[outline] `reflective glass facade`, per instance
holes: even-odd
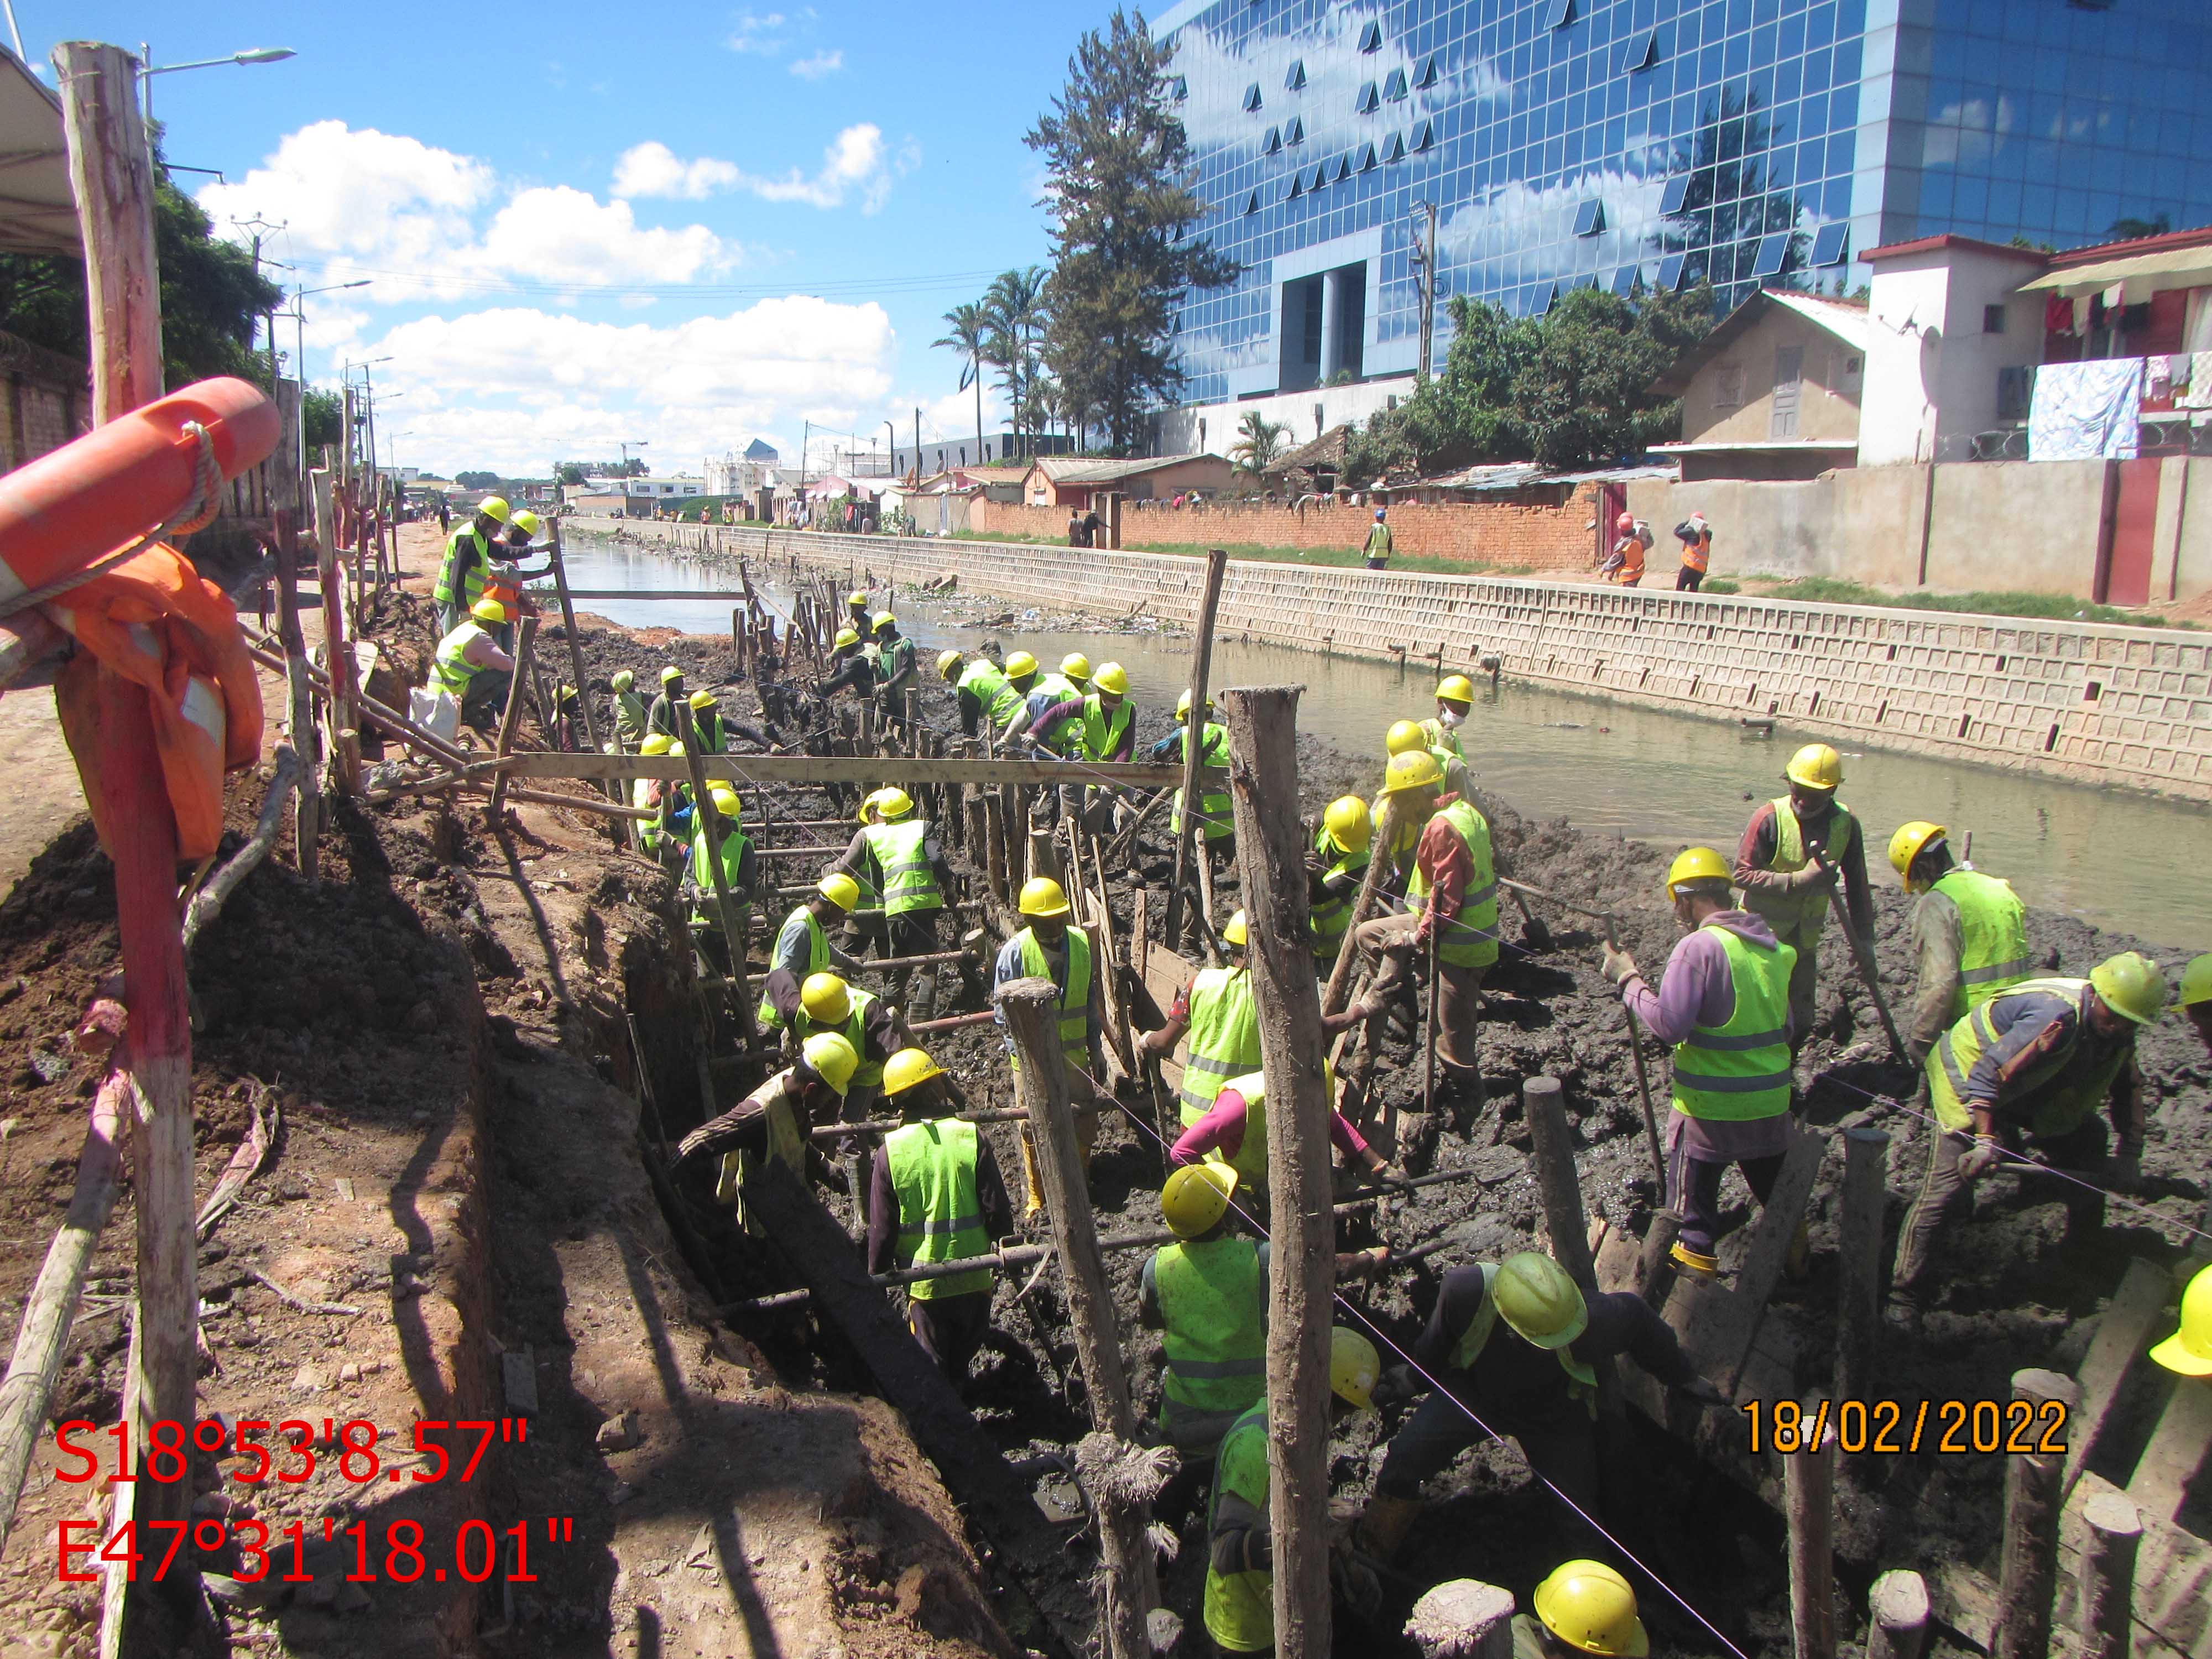
[[[1176,325],[1191,404],[1413,370],[1419,354],[1418,204],[1437,208],[1438,359],[1448,328],[1441,297],[1463,292],[1528,314],[1572,286],[1681,286],[1709,275],[1730,305],[1761,281],[1847,292],[1865,281],[1863,249],[1941,231],[2074,246],[2106,240],[2123,220],[2185,227],[2212,222],[2212,0],[1183,0],[1153,22],[1175,49],[1167,90],[1200,161],[1204,234],[1246,268],[1232,287],[1187,298]]]

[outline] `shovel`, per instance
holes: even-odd
[[[1645,1058],[1641,1048],[1642,1028],[1634,1012],[1623,1002],[1622,1010],[1630,1034],[1632,1055],[1650,1152],[1662,1201],[1666,1196],[1667,1177],[1665,1159],[1658,1133]],[[1615,951],[1620,951],[1617,922],[1612,915],[1605,917],[1607,945]]]
[[[1836,878],[1828,890],[1829,905],[1846,940],[1855,967],[1875,1007],[1897,1065],[1907,1066],[1907,1053],[1878,982],[1878,972],[1869,948],[1853,927],[1842,896],[1840,873],[1815,851],[1811,859],[1820,868]]]

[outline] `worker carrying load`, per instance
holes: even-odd
[[[2027,978],[2033,969],[2026,936],[2024,907],[2008,884],[1954,860],[1945,827],[1924,820],[1900,825],[1889,844],[1889,859],[1908,892],[1920,895],[1913,914],[1911,939],[1918,969],[1917,992],[1907,1037],[1908,1058],[1918,1066],[1946,1030],[1967,1012]]]
[[[1711,529],[1701,511],[1695,511],[1673,531],[1680,544],[1681,562],[1675,586],[1678,592],[1698,592],[1710,568],[1712,539]]]
[[[970,657],[955,649],[941,652],[937,660],[940,678],[956,688],[963,735],[974,738],[986,722],[994,732],[1006,727],[1024,708],[1024,699],[998,666],[980,654]]]
[[[1197,819],[1209,854],[1222,857],[1232,853],[1235,831],[1233,811],[1224,777],[1220,782],[1202,785]],[[1192,694],[1186,689],[1176,706],[1176,727],[1151,747],[1150,755],[1154,762],[1182,763],[1187,755]],[[1225,726],[1212,718],[1216,707],[1209,696],[1200,731],[1200,761],[1201,767],[1226,769],[1229,764],[1229,735]],[[1183,789],[1178,784],[1172,798],[1171,836],[1180,837],[1183,832]]]
[[[428,690],[451,699],[460,722],[484,730],[498,719],[509,696],[516,660],[501,648],[493,631],[510,619],[507,611],[495,600],[478,599],[469,613],[441,639],[433,656]]]
[[[1165,1057],[1188,1031],[1189,1037],[1180,1092],[1181,1122],[1186,1130],[1202,1120],[1226,1081],[1259,1069],[1261,1060],[1255,994],[1247,965],[1248,927],[1243,910],[1231,915],[1220,937],[1229,960],[1224,967],[1200,969],[1176,997],[1164,1025],[1138,1040],[1140,1054]]]
[[[719,971],[726,975],[732,971],[730,950],[744,950],[752,896],[757,879],[757,860],[752,842],[739,829],[742,809],[739,795],[730,787],[718,783],[709,787],[708,801],[696,805],[690,841],[691,856],[682,886],[690,905],[690,926],[696,945]],[[718,862],[729,902],[733,936],[725,939],[719,918],[714,871]]]
[[[884,1095],[904,1119],[904,1126],[885,1137],[870,1187],[866,1265],[874,1274],[971,1259],[990,1254],[994,1242],[1014,1233],[1011,1206],[991,1146],[974,1123],[958,1120],[945,1093],[945,1073],[923,1049],[911,1047],[893,1055],[884,1068]],[[925,1279],[908,1284],[908,1325],[918,1343],[957,1387],[964,1381],[971,1362],[988,1334],[993,1283],[988,1267]]]
[[[1614,585],[1627,587],[1638,586],[1645,571],[1646,556],[1655,541],[1648,526],[1626,511],[1619,515],[1615,524],[1616,536],[1610,550],[1597,566],[1601,579]]]
[[[1947,1216],[1972,1184],[2008,1158],[2019,1167],[2031,1152],[2037,1164],[2089,1174],[2099,1185],[2060,1182],[2070,1237],[2095,1231],[2103,1224],[2104,1188],[2126,1192],[2137,1188],[2147,1120],[2136,1049],[2141,1030],[2161,1016],[2168,987],[2155,963],[2129,951],[2099,963],[2087,979],[2039,976],[2017,983],[1960,1018],[1936,1042],[1923,1066],[1935,1118],[1923,1181],[1900,1228],[1890,1297],[1896,1316],[1909,1324],[1931,1297],[1927,1279],[1935,1242]],[[2098,1108],[2107,1105],[2118,1144],[2111,1147]]]
[[[659,677],[660,690],[648,708],[647,717],[647,731],[665,735],[674,741],[679,737],[675,708],[688,700],[683,669],[672,664],[663,666]]]
[[[1338,957],[1369,860],[1373,826],[1367,804],[1358,797],[1346,795],[1329,804],[1306,860],[1310,933],[1318,971],[1326,976]]]
[[[1042,875],[1028,880],[1018,893],[1018,909],[1026,924],[1000,951],[994,964],[992,988],[994,1005],[999,988],[1013,981],[1034,977],[1049,980],[1056,988],[1055,1014],[1064,1073],[1078,1146],[1086,1169],[1097,1132],[1097,1080],[1104,1077],[1103,999],[1089,936],[1082,928],[1070,926],[1073,913],[1060,883]],[[1025,1215],[1033,1218],[1043,1212],[1044,1201],[1030,1128],[1023,1125],[1021,1136],[1028,1203]],[[1009,1035],[1005,1045],[1017,1071],[1020,1065]],[[1006,1021],[1001,1009],[994,1018],[1003,1030]]]
[[[1831,745],[1815,743],[1799,748],[1784,770],[1790,792],[1756,808],[1736,852],[1732,878],[1743,892],[1745,908],[1767,921],[1778,941],[1797,952],[1790,988],[1792,1062],[1811,1033],[1816,1011],[1819,941],[1840,881],[1851,928],[1860,939],[1870,939],[1874,905],[1865,869],[1863,833],[1858,820],[1835,796],[1844,777],[1841,757]]]
[[[951,869],[927,821],[916,816],[914,802],[902,788],[885,787],[874,794],[878,823],[864,823],[834,866],[882,893],[886,929],[880,947],[885,957],[935,954],[940,948],[937,926],[951,883]],[[910,967],[894,969],[887,983],[891,997],[920,1019],[928,1019],[935,1011],[937,970],[933,963],[918,970]],[[918,971],[921,978],[910,1000],[907,993]]]
[[[1685,937],[1673,948],[1657,992],[1647,984],[1631,955],[1607,944],[1601,957],[1604,976],[1620,988],[1625,1007],[1674,1053],[1672,1107],[1666,1127],[1667,1202],[1682,1220],[1671,1256],[1678,1267],[1706,1279],[1716,1277],[1720,1183],[1729,1164],[1738,1167],[1758,1204],[1766,1203],[1792,1138],[1789,989],[1796,952],[1777,940],[1765,920],[1735,906],[1727,863],[1713,848],[1689,848],[1675,858],[1667,876],[1666,892]]]
[[[817,1176],[834,1191],[845,1191],[844,1174],[811,1141],[810,1130],[817,1124],[836,1121],[843,1095],[858,1065],[858,1056],[842,1036],[824,1033],[811,1037],[791,1067],[773,1076],[735,1107],[692,1130],[680,1143],[676,1164],[702,1154],[720,1158],[716,1198],[736,1207],[739,1224],[752,1237],[764,1237],[765,1229],[744,1210],[742,1189],[756,1166],[771,1158],[781,1162],[803,1181]]]
[[[1265,1073],[1256,1071],[1229,1079],[1217,1093],[1209,1109],[1179,1137],[1170,1152],[1170,1161],[1178,1167],[1194,1164],[1203,1159],[1221,1163],[1236,1171],[1241,1184],[1257,1205],[1265,1206],[1268,1194],[1268,1155]],[[1334,1066],[1324,1061],[1324,1082],[1330,1105],[1329,1139],[1350,1165],[1357,1165],[1376,1181],[1405,1188],[1408,1177],[1376,1152],[1337,1108],[1337,1081]]]
[[[799,1012],[801,986],[812,976],[831,971],[852,979],[864,971],[860,963],[829,939],[829,925],[843,921],[860,904],[860,884],[848,873],[835,872],[822,878],[816,890],[790,912],[779,928],[756,1018],[761,1029],[771,1030],[793,1022]]]

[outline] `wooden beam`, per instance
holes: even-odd
[[[2064,1480],[2069,1491],[2086,1467],[2128,1374],[2144,1353],[2172,1295],[2173,1282],[2165,1268],[2138,1257],[2132,1260],[2111,1303],[2098,1321],[2095,1334],[2075,1376],[2082,1394],[2068,1446]]]
[[[2176,1520],[2190,1486],[2212,1449],[2212,1386],[2185,1378],[2175,1389],[2129,1482],[2127,1494],[2146,1514],[2160,1521]]]
[[[1164,763],[1093,763],[1051,761],[997,761],[956,758],[919,760],[905,757],[746,755],[705,756],[710,778],[757,784],[876,786],[890,775],[905,787],[938,783],[974,785],[1092,783],[1152,787],[1180,781],[1181,768]],[[644,778],[683,779],[689,777],[684,757],[547,752],[527,759],[526,776],[601,781]],[[1202,776],[1216,781],[1224,775],[1220,769],[1203,769]]]
[[[1755,1228],[1742,1268],[1738,1273],[1730,1300],[1737,1323],[1721,1357],[1725,1370],[1715,1380],[1732,1398],[1748,1362],[1767,1301],[1780,1281],[1792,1242],[1811,1194],[1828,1141],[1823,1135],[1800,1133],[1793,1139]]]
[[[2136,1559],[2144,1528],[2137,1506],[2118,1494],[2105,1493],[2090,1498],[2082,1511],[2089,1540],[2081,1559],[2079,1626],[2082,1659],[2128,1659],[2130,1649],[2132,1599]]]
[[[1532,1164],[1539,1183],[1552,1255],[1588,1298],[1598,1290],[1571,1135],[1565,1112],[1561,1084],[1554,1078],[1535,1075],[1523,1082],[1524,1121],[1530,1133]]]
[[[495,757],[505,760],[512,756],[525,691],[531,669],[538,618],[526,615],[520,619],[508,696],[495,739]],[[513,768],[496,774],[489,810],[495,828],[502,808]]]
[[[743,590],[626,589],[570,588],[568,597],[572,600],[672,601],[710,602],[719,605],[747,599],[747,594]],[[525,594],[539,599],[548,597],[548,590],[538,586],[525,587]]]

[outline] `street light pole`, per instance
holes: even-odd
[[[141,41],[139,76],[144,118],[149,125],[153,118],[151,80],[154,76],[197,69],[234,64],[243,66],[283,61],[297,55],[292,48],[248,49],[221,58],[158,66],[152,64],[149,44]],[[12,26],[12,6],[9,14]]]

